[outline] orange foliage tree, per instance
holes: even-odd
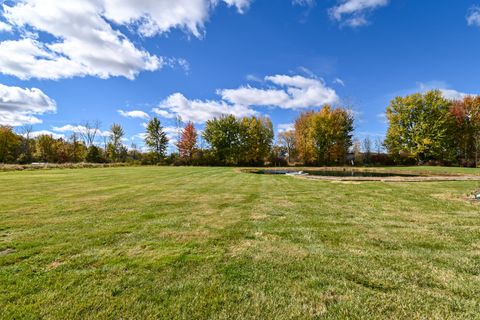
[[[197,149],[197,139],[198,135],[196,130],[192,122],[188,122],[182,131],[178,143],[177,141],[177,146],[180,156],[191,163],[193,156]]]

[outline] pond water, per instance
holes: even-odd
[[[306,170],[302,171],[290,170],[261,170],[255,173],[262,174],[281,174],[306,175],[304,174],[317,176],[340,177],[397,177],[416,177],[419,175],[396,173],[380,172],[366,171],[344,170]]]

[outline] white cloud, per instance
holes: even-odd
[[[169,143],[171,147],[175,147],[175,143],[177,142],[177,138],[179,133],[179,131],[176,127],[170,126],[166,126],[168,127],[163,127],[163,131],[166,133],[168,140],[169,138]],[[145,132],[134,135],[131,138],[132,141],[138,141],[143,143],[147,135]]]
[[[168,127],[164,127],[163,130],[166,134],[170,142],[175,141],[176,141],[177,138],[179,133],[179,129],[176,127],[170,126],[166,126]]]
[[[245,75],[247,76],[245,77],[247,81],[256,82],[263,82],[263,80],[259,77],[253,74],[247,74],[249,75]]]
[[[331,18],[343,25],[349,26],[354,28],[368,24],[367,16],[369,12],[384,6],[388,5],[389,0],[341,0],[340,4],[330,9],[330,14]]]
[[[164,118],[169,119],[173,119],[177,116],[173,113],[172,113],[165,109],[159,108],[154,108],[152,111],[156,113],[158,115]]]
[[[9,25],[1,21],[0,22],[0,32],[10,32],[12,31],[12,27]]]
[[[93,76],[103,78],[121,76],[132,80],[139,72],[157,70],[169,62],[167,59],[151,54],[144,49],[139,48],[123,33],[118,28],[122,26],[135,33],[148,37],[167,32],[174,28],[180,28],[198,37],[202,36],[205,22],[208,18],[210,10],[218,4],[218,0],[100,0],[80,0],[70,1],[48,0],[25,0],[3,5],[3,17],[5,21],[0,28],[7,30],[16,27],[20,32],[22,38],[0,42],[0,73],[16,76],[21,79],[39,78],[44,79],[56,79],[80,76]],[[251,0],[223,0],[228,6],[234,6],[242,13],[248,6]],[[176,62],[184,68],[188,68],[188,63],[183,59]],[[51,40],[37,40],[47,38]]]
[[[87,133],[89,129],[82,125],[72,125],[68,124],[70,125],[65,125],[61,127],[52,127],[52,130],[56,132],[63,132],[61,133],[68,132],[78,133],[80,134]],[[112,134],[108,131],[103,131],[99,129],[97,132],[97,136],[106,137],[108,137]],[[94,129],[90,129],[91,130],[96,130]]]
[[[466,97],[469,96],[475,96],[474,94],[470,94],[457,91],[458,90],[448,89],[440,89],[440,90],[445,98],[447,99],[454,100],[461,100]]]
[[[299,76],[276,75],[266,77],[263,79],[273,87],[264,89],[247,86],[241,87],[237,89],[223,89],[217,90],[217,94],[221,96],[221,100],[193,100],[187,99],[182,93],[176,93],[171,95],[161,102],[159,106],[151,111],[165,118],[173,119],[178,115],[185,121],[191,121],[195,123],[203,123],[215,117],[227,114],[231,114],[237,117],[257,115],[259,113],[250,107],[277,107],[285,109],[292,109],[311,108],[321,106],[325,104],[333,104],[338,102],[339,98],[334,90],[327,87],[321,79],[316,79]]]
[[[240,13],[244,13],[246,9],[248,9],[250,5],[250,3],[254,0],[224,0],[225,3],[230,6],[235,6]]]
[[[134,44],[120,32],[114,29],[101,15],[102,11],[99,1],[87,0],[67,1],[45,0],[26,0],[11,6],[4,5],[4,16],[9,23],[27,31],[47,33],[55,38],[53,42],[45,43],[32,38],[5,41],[0,43],[0,71],[5,74],[13,75],[22,79],[37,78],[55,79],[89,75],[104,78],[115,76],[121,76],[132,79],[141,71],[146,70],[151,71],[159,69],[162,65],[162,58],[154,56],[143,50],[136,48]]]
[[[316,0],[292,0],[292,4],[295,5],[306,6],[310,6],[310,7],[315,5],[316,4]]]
[[[384,112],[377,114],[377,117],[379,121],[383,124],[388,124],[387,114]]]
[[[121,110],[117,110],[121,116],[129,118],[130,118],[149,119],[150,117],[148,114],[142,111],[138,110],[127,111]]]
[[[418,83],[417,85],[418,89],[422,92],[426,92],[432,90],[440,90],[445,98],[451,100],[461,100],[466,97],[469,96],[477,96],[477,94],[467,93],[462,92],[449,88],[449,87],[446,82],[440,81],[430,81],[432,82],[422,83]]]
[[[345,87],[345,83],[342,79],[338,78],[337,78],[335,79],[334,79],[333,83],[340,85],[344,87]]]
[[[131,137],[132,142],[134,140],[139,140],[143,142],[145,139],[147,135],[146,133],[140,133],[138,134],[137,134]]]
[[[29,137],[31,138],[35,138],[42,135],[47,135],[51,136],[55,139],[65,139],[65,135],[56,133],[46,130],[42,130],[38,131],[34,131],[29,133]]]
[[[277,127],[277,130],[279,133],[286,132],[294,130],[294,123],[287,123],[283,124],[279,124]]]
[[[17,126],[28,124],[37,124],[43,122],[35,116],[47,113],[51,113],[56,112],[56,104],[54,100],[49,97],[39,89],[35,88],[28,89],[28,88],[13,87],[0,84],[0,124],[4,125]]]
[[[175,115],[179,115],[183,121],[190,121],[196,123],[203,123],[215,117],[219,117],[225,114],[231,114],[237,117],[249,116],[257,114],[257,112],[244,106],[238,105],[231,105],[223,101],[203,100],[190,100],[180,93],[175,93],[166,98],[165,100],[160,103],[159,107],[153,109],[152,111],[165,117],[165,112],[167,112],[167,117],[173,118]]]
[[[480,28],[480,7],[478,6],[473,6],[469,11],[466,18],[469,26],[479,26]]]
[[[219,93],[225,101],[235,104],[247,106],[274,106],[286,109],[296,109],[316,107],[326,104],[333,104],[339,102],[339,97],[334,90],[326,86],[322,79],[307,78],[302,76],[277,75],[265,77],[265,81],[272,83],[277,88],[269,89],[261,89],[249,87],[241,87],[237,89],[229,89],[219,90]]]

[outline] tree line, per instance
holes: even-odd
[[[147,125],[144,140],[145,148],[141,150],[133,143],[129,148],[124,144],[125,132],[120,124],[112,124],[108,137],[102,135],[102,143],[97,142],[101,131],[99,122],[84,123],[79,131],[66,138],[55,138],[49,134],[43,134],[33,137],[31,128],[24,129],[21,134],[15,132],[12,127],[0,126],[0,163],[13,163],[26,164],[34,162],[51,163],[75,163],[79,162],[102,163],[132,162],[142,164],[211,165],[244,165],[248,166],[269,164],[280,165],[287,165],[294,162],[302,162],[306,164],[341,164],[352,143],[353,117],[346,109],[326,106],[317,112],[311,111],[301,114],[296,121],[294,130],[280,134],[275,145],[273,124],[269,118],[257,116],[237,118],[232,115],[226,115],[209,120],[205,125],[203,132],[199,133],[193,124],[189,122],[179,129],[175,144],[176,150],[168,155],[170,141],[158,117],[152,118]]]
[[[252,166],[271,165],[280,166],[293,165],[396,164],[434,164],[478,166],[480,159],[480,96],[451,100],[445,98],[439,90],[394,98],[386,109],[388,128],[385,140],[377,138],[373,143],[368,137],[361,141],[354,139],[354,114],[346,108],[325,106],[319,110],[303,112],[297,117],[291,130],[280,132],[276,138],[270,118],[257,116],[237,118],[229,114],[206,121],[203,132],[198,132],[192,122],[179,126],[173,152],[168,152],[171,145],[167,134],[159,119],[155,117],[150,120],[144,134],[144,148],[140,149],[133,143],[129,148],[124,143],[125,134],[121,124],[112,124],[108,136],[101,132],[99,122],[84,123],[79,131],[66,138],[55,139],[52,135],[44,134],[32,138],[30,127],[17,134],[11,127],[0,126],[0,163],[13,163],[26,164],[34,162],[57,163],[116,163],[123,162],[143,164],[204,165],[239,165]]]
[[[456,100],[447,100],[439,89],[423,93],[419,93],[396,98],[391,102],[386,111],[389,127],[386,135],[385,146],[396,163],[409,164],[426,164],[424,163],[451,165],[478,166],[480,154],[480,96],[466,96],[462,99]]]

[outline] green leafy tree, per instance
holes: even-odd
[[[157,117],[153,117],[148,124],[146,129],[145,144],[150,150],[153,156],[153,161],[156,163],[160,163],[165,157],[169,141],[165,132],[164,131],[160,121]]]
[[[240,135],[240,123],[232,114],[227,116],[224,116],[207,121],[203,135],[204,139],[210,146],[216,158],[220,163],[228,165],[233,165],[238,163],[241,144]]]
[[[125,147],[123,144],[122,140],[125,134],[123,128],[118,124],[113,124],[110,129],[111,130],[109,142],[107,148],[107,152],[109,159],[113,162],[118,162],[122,161],[122,156],[125,152]]]
[[[251,165],[263,165],[269,156],[272,148],[274,135],[273,126],[271,120],[265,117],[244,117],[240,122],[241,159],[243,163]]]
[[[105,161],[105,159],[100,148],[95,145],[90,145],[92,146],[88,147],[86,157],[86,161],[89,163],[104,163]]]
[[[394,158],[399,159],[402,154],[417,160],[417,163],[422,163],[429,160],[441,160],[450,161],[455,158],[455,152],[453,136],[454,124],[454,120],[450,112],[451,102],[444,98],[439,90],[435,90],[422,94],[415,94],[404,97],[398,97],[393,100],[387,109],[387,118],[389,122],[385,145]]]

